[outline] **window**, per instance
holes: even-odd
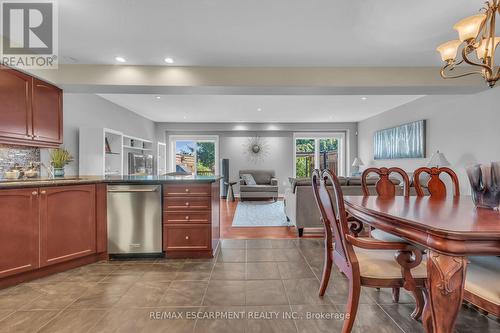
[[[172,148],[171,150],[174,154],[171,158],[171,162],[172,170],[178,172],[186,172],[193,175],[206,176],[212,176],[218,174],[218,137],[214,136],[206,137],[171,136],[170,140]]]
[[[345,151],[344,147],[345,133],[317,133],[313,134],[301,133],[294,133],[294,176],[300,178],[311,177],[313,169],[328,169],[338,175],[345,175],[344,155]]]

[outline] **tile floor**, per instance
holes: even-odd
[[[335,270],[326,295],[323,299],[317,296],[323,256],[323,241],[315,239],[289,239],[261,240],[224,240],[217,257],[210,260],[163,260],[107,262],[97,263],[0,291],[0,332],[204,332],[262,332],[339,332],[343,321],[334,318],[343,312],[347,296],[346,279]],[[412,298],[402,292],[400,304],[392,304],[390,290],[367,289],[363,290],[354,332],[423,332],[421,324],[410,319],[409,315],[413,309]],[[464,306],[456,326],[457,332],[500,332],[500,323]],[[233,315],[232,319],[215,317]],[[331,315],[334,319],[324,319]]]

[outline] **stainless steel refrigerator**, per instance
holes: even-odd
[[[128,175],[153,175],[154,169],[154,159],[153,155],[138,154],[129,152],[128,155]]]

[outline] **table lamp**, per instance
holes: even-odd
[[[359,168],[359,167],[364,165],[364,164],[360,158],[356,157],[353,162],[352,165],[353,169],[352,172],[352,176],[356,176],[360,175]]]
[[[428,163],[427,162],[427,167],[431,168],[434,167],[442,167],[451,165],[451,164],[447,159],[444,154],[438,150],[434,153],[433,153]]]

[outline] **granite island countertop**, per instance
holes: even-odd
[[[110,184],[141,184],[145,185],[150,184],[164,184],[201,183],[214,183],[222,178],[219,176],[194,176],[191,175],[187,176],[74,176],[51,178],[32,178],[11,180],[7,179],[0,179],[0,189],[15,188],[37,187],[58,186],[68,185],[91,184],[103,183]]]

